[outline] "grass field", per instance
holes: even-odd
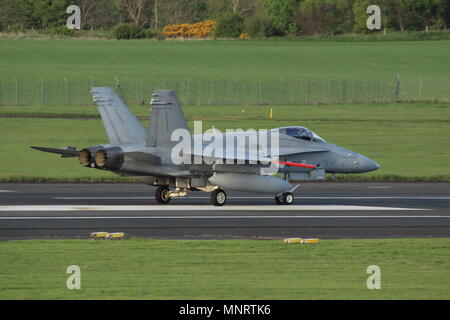
[[[0,242],[0,299],[450,299],[450,239],[333,240],[325,240],[317,245],[284,245],[281,240],[241,240],[207,241],[147,240],[132,239],[120,241],[71,240],[12,241]],[[78,265],[81,270],[81,290],[67,290],[65,269],[70,265]],[[368,265],[378,265],[381,269],[381,290],[367,290],[366,281],[369,276],[366,272]]]
[[[82,105],[90,102],[89,87],[93,86],[114,86],[120,83],[121,92],[131,103],[140,103],[145,93],[162,88],[175,89],[183,103],[205,105],[212,104],[237,105],[241,102],[254,105],[269,104],[273,105],[354,102],[362,103],[386,101],[391,100],[397,73],[401,74],[402,88],[401,100],[422,101],[429,100],[450,101],[450,57],[450,41],[348,42],[322,41],[224,41],[150,41],[22,40],[2,39],[0,45],[0,105],[60,105],[65,104]]]
[[[86,79],[90,77],[112,81],[114,77],[139,79],[141,78],[206,80],[220,78],[257,79],[295,79],[304,77],[323,78],[331,77],[347,79],[353,77],[371,78],[375,76],[393,78],[398,71],[405,78],[426,77],[436,79],[447,79],[450,72],[449,54],[450,41],[370,42],[354,43],[283,41],[117,41],[47,40],[8,40],[0,40],[0,80],[13,78],[59,80],[65,77],[71,79]]]
[[[220,107],[185,106],[184,110],[191,126],[194,120],[204,120],[203,129],[207,129],[214,125],[217,129],[236,128],[249,129],[272,128],[291,125],[306,126],[330,142],[346,147],[376,160],[382,168],[371,174],[342,176],[343,179],[388,180],[435,180],[450,181],[450,105],[441,103],[428,104],[418,103],[391,104],[320,106],[285,106],[273,107],[273,120],[268,120],[269,107],[232,106]],[[0,181],[32,181],[65,180],[69,181],[90,180],[119,180],[112,173],[84,168],[79,165],[76,159],[62,159],[55,155],[42,153],[29,148],[30,145],[60,147],[71,145],[80,148],[108,142],[100,119],[87,119],[83,118],[98,116],[96,107],[89,107],[0,107]],[[130,108],[144,120],[148,115],[148,107],[134,106]],[[41,115],[57,118],[31,118]],[[58,118],[69,116],[79,119]],[[25,118],[5,118],[4,116],[19,117]]]

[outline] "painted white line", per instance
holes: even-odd
[[[372,199],[377,200],[382,199],[425,200],[450,200],[450,197],[444,197],[446,196],[438,197],[413,197],[391,196],[345,196],[341,197],[311,196],[297,196],[296,199],[307,199],[315,200],[313,199],[328,200],[368,200]],[[57,197],[51,198],[57,200],[151,200],[155,198],[153,196],[143,197],[126,197],[120,196],[116,197],[110,196],[105,197]],[[274,197],[266,196],[231,196],[227,198],[230,199],[274,199]],[[198,196],[191,197],[176,197],[172,199],[175,200],[182,199],[186,200],[205,199],[210,199],[210,197]]]
[[[281,206],[277,205],[259,206],[244,206],[234,205],[220,207],[216,207],[209,205],[175,205],[171,206],[163,205],[18,205],[14,206],[0,206],[0,212],[18,212],[23,211],[27,212],[47,211],[45,212],[54,211],[184,211],[188,210],[197,211],[278,211],[295,211],[300,210],[305,211],[309,210],[316,211],[354,211],[358,210],[363,211],[395,211],[402,210],[406,211],[427,210],[431,209],[411,208],[387,207],[363,206],[333,205],[301,205]]]
[[[367,187],[370,189],[390,189],[393,187],[383,186],[376,186],[372,187]]]
[[[0,190],[0,193],[13,193],[18,191],[12,190]]]
[[[374,216],[351,216],[347,215],[337,216],[310,216],[305,216],[300,216],[62,216],[52,217],[34,216],[12,217],[0,217],[0,220],[82,220],[105,219],[308,219],[312,218],[325,219],[374,219],[393,218],[397,219],[401,218],[405,218],[409,219],[414,218],[450,218],[450,216],[428,215],[424,216],[416,215],[409,215],[397,216],[399,215],[381,216],[378,215]]]

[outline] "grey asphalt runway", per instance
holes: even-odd
[[[276,206],[273,195],[229,192],[227,206],[214,208],[209,201],[209,194],[201,192],[190,192],[188,197],[172,199],[168,205],[158,205],[154,199],[154,188],[138,184],[0,184],[0,240],[40,238],[87,238],[91,232],[100,231],[116,232],[121,231],[135,237],[201,239],[245,238],[264,239],[290,237],[348,238],[423,237],[450,237],[450,183],[305,183],[295,192],[296,200],[293,206]]]

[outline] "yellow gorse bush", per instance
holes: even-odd
[[[169,37],[173,37],[196,38],[204,38],[212,34],[218,22],[211,20],[207,20],[192,24],[178,24],[168,25],[164,27],[163,32],[164,36]]]

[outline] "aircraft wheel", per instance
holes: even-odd
[[[293,203],[294,199],[294,198],[293,194],[289,192],[285,192],[285,193],[275,196],[275,200],[277,204],[282,205],[290,205]]]
[[[155,198],[158,203],[163,204],[167,204],[170,200],[171,199],[170,194],[170,189],[166,186],[159,186],[156,191],[155,194]]]
[[[278,196],[277,194],[275,197],[275,200],[278,205],[282,205],[283,204],[282,195]]]
[[[214,206],[222,206],[225,204],[226,200],[226,194],[224,190],[220,189],[215,189],[211,194],[211,201]]]
[[[283,204],[287,205],[291,205],[294,201],[294,197],[292,193],[288,192],[287,192],[283,194]]]

